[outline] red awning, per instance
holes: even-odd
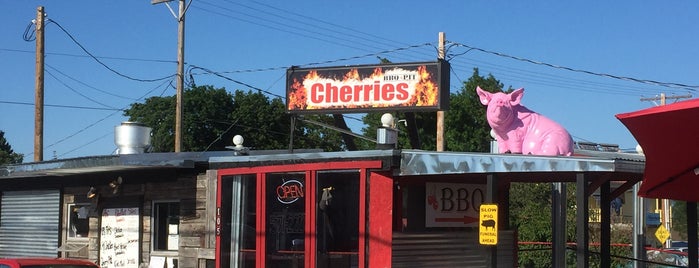
[[[666,105],[659,106],[628,113],[617,114],[616,116],[629,130],[642,148],[646,158],[645,172],[639,195],[644,197],[690,201],[695,202],[699,201],[699,141],[699,98]]]

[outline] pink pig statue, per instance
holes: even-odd
[[[507,153],[541,155],[561,155],[570,156],[573,152],[573,142],[569,133],[560,125],[552,120],[525,107],[520,104],[524,89],[520,88],[509,94],[501,93],[490,93],[477,86],[477,92],[483,105],[487,105],[487,120],[496,135],[499,153]]]

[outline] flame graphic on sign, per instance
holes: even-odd
[[[339,109],[368,108],[393,107],[399,106],[410,107],[434,106],[438,105],[439,97],[439,89],[431,73],[427,70],[427,66],[418,66],[416,70],[417,76],[414,93],[409,100],[397,105],[388,103],[359,104],[347,103],[333,107]],[[288,96],[288,110],[305,110],[324,109],[329,107],[318,107],[308,104],[308,98],[309,94],[308,90],[304,85],[304,81],[323,79],[336,79],[336,77],[323,77],[315,70],[311,70],[300,80],[295,77],[290,85]],[[372,74],[367,77],[361,77],[357,69],[351,69],[342,75],[342,83],[347,82],[367,80],[383,80],[385,72],[381,67],[376,67]]]

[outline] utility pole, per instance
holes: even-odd
[[[436,139],[437,144],[436,145],[436,151],[444,151],[444,111],[440,110],[437,113]],[[438,59],[443,61],[445,58],[445,32],[439,32],[439,36]],[[439,90],[443,92],[449,92],[445,91]],[[441,70],[444,71],[446,70]]]
[[[178,30],[178,56],[177,79],[176,112],[175,135],[175,152],[181,152],[182,132],[183,99],[184,67],[184,49],[185,15],[185,0],[179,0]]]
[[[35,118],[34,153],[34,161],[36,162],[43,161],[43,140],[44,108],[44,41],[44,7],[40,5],[37,9],[36,26],[36,54],[35,77]]]
[[[165,3],[167,7],[178,22],[178,48],[177,59],[178,63],[177,70],[176,97],[175,131],[174,150],[176,152],[181,152],[182,134],[183,97],[184,77],[184,48],[185,36],[184,38],[185,30],[185,16],[187,8],[185,4],[185,0],[178,0],[179,3],[178,14],[173,11],[169,4],[170,0],[151,0],[151,4],[155,5],[156,4]]]
[[[661,199],[656,201],[656,211],[660,213],[661,217],[661,224],[669,231],[671,231],[671,218],[671,208],[670,203],[668,199]],[[641,98],[640,101],[660,101],[660,106],[664,106],[668,99],[672,99],[677,100],[687,98],[692,98],[692,94],[683,95],[679,95],[667,96],[663,93],[661,93],[660,96],[648,98]],[[665,242],[665,247],[667,248],[671,247],[672,237]]]

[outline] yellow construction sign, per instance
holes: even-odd
[[[487,245],[497,245],[498,241],[498,226],[497,222],[498,218],[498,208],[497,204],[482,204],[479,209],[480,213],[479,230],[479,240],[480,244]]]
[[[656,238],[660,241],[661,244],[665,243],[669,237],[670,236],[670,232],[662,225],[660,225],[657,229],[655,233]]]

